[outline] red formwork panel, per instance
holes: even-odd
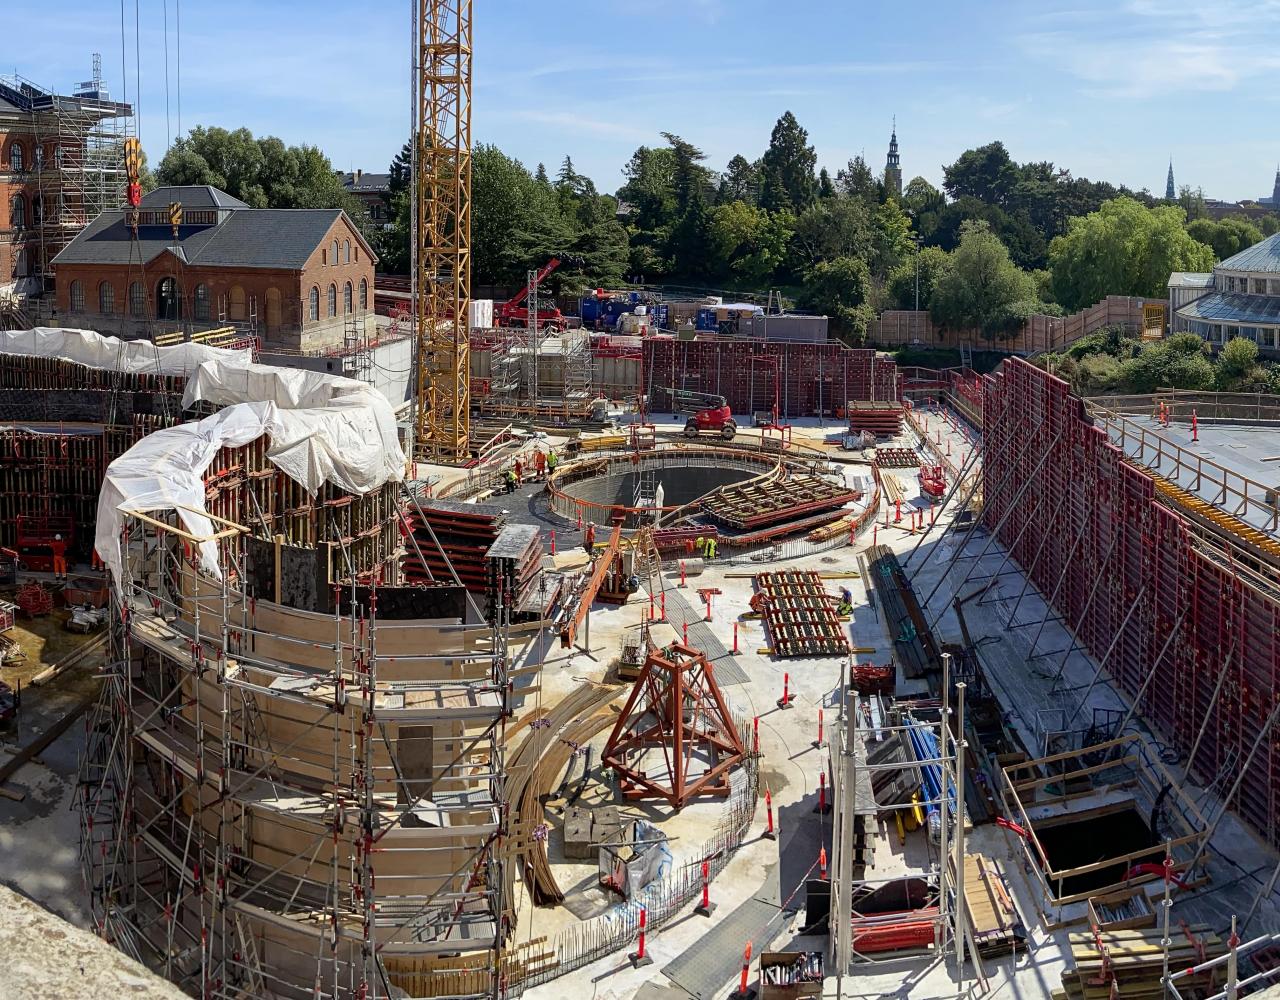
[[[1280,602],[1272,588],[1251,585],[1245,576],[1249,553],[1240,550],[1232,560],[1211,556],[1193,536],[1197,528],[1175,509],[1157,502],[1154,479],[1126,461],[1101,428],[1092,425],[1066,383],[1016,358],[1005,363],[1000,375],[982,382],[984,523],[997,534],[1041,594],[1045,596],[1121,689],[1140,699],[1137,710],[1183,756],[1196,747],[1195,769],[1205,780],[1225,776],[1225,788],[1239,774],[1280,696]],[[1280,732],[1272,730],[1264,738],[1230,807],[1273,844],[1280,846],[1277,812],[1280,801]],[[1275,573],[1259,560],[1253,565],[1275,583]]]
[[[840,343],[764,343],[723,338],[687,341],[655,336],[644,341],[644,377],[654,410],[659,413],[667,403],[666,389],[681,389],[722,395],[736,414],[770,410],[776,404],[783,417],[832,416],[850,400],[900,399],[902,379],[895,362],[875,356],[875,351],[849,348]]]

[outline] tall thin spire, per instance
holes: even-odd
[[[1170,157],[1165,196],[1166,200],[1170,201],[1175,200],[1176,196],[1172,158]]]
[[[891,135],[884,173],[884,183],[887,191],[896,197],[901,197],[902,179],[898,143],[896,135],[896,115],[894,114]]]
[[[1280,207],[1280,163],[1277,167],[1272,196],[1272,202],[1273,206]]]

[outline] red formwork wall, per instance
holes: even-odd
[[[849,400],[901,399],[901,378],[896,364],[866,349],[851,349],[839,343],[766,343],[725,339],[683,341],[672,338],[646,338],[643,380],[655,411],[661,412],[668,399],[661,390],[672,388],[723,395],[735,414],[771,409],[776,397],[782,417],[831,416]]]
[[[1226,557],[1197,539],[1202,529],[1156,499],[1155,483],[1148,474],[1126,463],[1103,429],[1093,426],[1067,384],[1021,360],[1010,359],[997,376],[984,380],[983,520],[989,531],[999,526],[999,538],[1087,649],[1130,698],[1137,696],[1155,666],[1137,710],[1185,759],[1208,717],[1194,767],[1204,780],[1225,774],[1222,792],[1228,791],[1280,696],[1280,575],[1239,548]],[[1272,844],[1280,847],[1280,725],[1263,738],[1231,807]],[[1234,568],[1249,563],[1258,575],[1250,585]],[[1091,722],[1083,711],[1075,725]]]

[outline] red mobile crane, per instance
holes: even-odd
[[[507,327],[517,327],[528,326],[528,309],[524,304],[531,291],[530,285],[526,285],[508,301],[495,305],[495,318],[497,325]],[[559,309],[552,302],[544,307],[540,304],[537,314],[538,328],[552,327],[557,330],[563,329],[565,325],[564,317]],[[561,262],[558,258],[552,258],[537,274],[535,284],[539,284],[559,266]]]

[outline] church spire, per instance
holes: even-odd
[[[1280,164],[1278,164],[1274,184],[1272,198],[1272,204],[1280,208]]]
[[[902,189],[902,179],[898,143],[896,133],[896,115],[894,115],[891,136],[884,173],[884,183],[888,192],[896,198],[900,198]]]
[[[1170,157],[1165,196],[1166,200],[1172,201],[1176,199],[1176,192],[1172,162]]]

